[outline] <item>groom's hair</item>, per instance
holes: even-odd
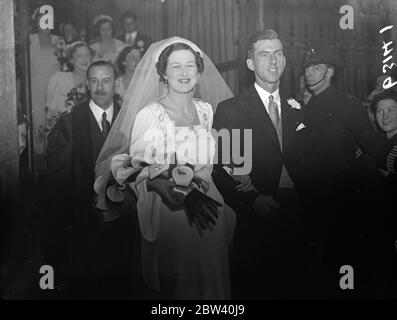
[[[195,57],[198,73],[202,73],[204,69],[204,64],[203,59],[200,53],[195,51],[195,50],[188,45],[184,43],[180,42],[182,43],[175,43],[170,45],[163,50],[160,55],[156,64],[157,73],[160,75],[160,81],[164,82],[165,83],[166,81],[165,76],[165,72],[167,67],[168,61],[168,59],[172,52],[179,50],[188,50],[192,52]]]
[[[257,41],[264,40],[272,40],[279,39],[279,36],[277,32],[271,29],[264,29],[266,30],[261,30],[255,33],[249,40],[247,46],[247,52],[248,58],[252,58],[253,57],[254,49],[254,45]]]

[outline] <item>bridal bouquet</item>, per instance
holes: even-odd
[[[65,101],[64,110],[56,112],[50,110],[46,107],[45,114],[46,112],[45,126],[43,129],[43,138],[53,129],[59,118],[64,117],[69,117],[69,113],[71,112],[73,108],[79,104],[88,100],[88,95],[86,91],[83,93],[79,91],[84,91],[80,88],[74,87],[67,93],[67,97]],[[68,123],[70,121],[65,121]]]
[[[172,190],[175,198],[183,202],[186,209],[187,218],[190,226],[194,225],[201,235],[203,230],[210,229],[211,231],[216,224],[216,220],[219,215],[218,208],[222,205],[201,191],[200,190],[200,180],[194,178],[194,166],[188,164],[186,165],[174,165],[169,168],[168,173],[175,185]]]
[[[67,113],[71,112],[73,108],[89,99],[88,98],[88,95],[86,90],[85,89],[84,91],[82,87],[73,87],[67,94],[67,98],[65,102],[65,106],[66,112]]]
[[[173,156],[175,160],[170,162],[174,164],[154,164],[140,163],[134,166],[131,163],[131,157],[126,154],[122,154],[113,158],[111,167],[112,171],[112,177],[107,185],[106,194],[107,200],[113,203],[118,203],[123,201],[123,192],[127,183],[136,181],[142,169],[147,168],[148,175],[147,178],[151,180],[158,178],[170,181],[170,191],[171,196],[182,204],[185,210],[189,224],[197,229],[200,234],[205,230],[210,229],[211,231],[216,224],[219,213],[218,208],[222,206],[220,203],[208,196],[200,190],[203,186],[204,181],[195,175],[195,166],[187,163],[182,165],[177,163],[175,154]]]

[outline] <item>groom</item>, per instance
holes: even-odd
[[[246,61],[248,68],[255,73],[255,84],[238,96],[220,103],[215,114],[213,128],[217,130],[226,129],[231,133],[232,129],[240,129],[240,150],[244,150],[243,132],[245,128],[252,130],[252,169],[248,176],[232,176],[226,173],[224,164],[220,160],[214,169],[213,178],[225,201],[238,213],[232,260],[232,298],[244,299],[293,298],[299,296],[302,287],[298,280],[304,278],[303,271],[304,253],[301,206],[297,194],[303,184],[301,175],[303,162],[298,144],[296,128],[299,124],[299,112],[287,104],[286,98],[279,89],[280,80],[286,64],[282,43],[274,30],[263,30],[253,35],[248,44],[248,57]],[[218,154],[222,154],[222,144],[219,143]]]

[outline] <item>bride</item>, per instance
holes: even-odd
[[[107,209],[105,198],[105,178],[110,169],[119,186],[130,186],[137,198],[137,212],[141,236],[142,274],[147,285],[159,293],[159,298],[174,299],[230,299],[229,248],[235,224],[235,214],[225,203],[211,179],[212,165],[215,153],[215,142],[211,132],[214,108],[221,101],[231,97],[232,93],[211,61],[195,44],[183,38],[174,37],[152,44],[139,64],[128,88],[122,108],[97,161],[96,172],[98,178],[95,188],[98,194],[97,207]],[[187,200],[191,194],[219,205],[216,216],[211,219],[212,225],[202,228],[193,223],[191,217],[192,206]],[[178,176],[170,169],[191,167],[193,183],[178,187]],[[194,211],[200,211],[197,205]],[[132,183],[130,178],[135,174]]]

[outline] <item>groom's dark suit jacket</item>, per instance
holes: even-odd
[[[284,298],[294,297],[294,291],[301,285],[296,281],[301,277],[303,240],[302,215],[300,208],[300,204],[295,193],[291,189],[281,190],[279,184],[284,164],[295,187],[296,192],[300,190],[304,184],[302,173],[303,158],[299,145],[299,134],[296,130],[300,122],[300,111],[291,108],[288,104],[284,95],[280,91],[282,131],[282,147],[281,149],[276,130],[254,86],[239,95],[219,104],[214,117],[213,129],[240,129],[240,150],[244,150],[243,130],[248,129],[252,130],[252,169],[249,175],[258,192],[236,192],[234,181],[219,164],[214,166],[213,179],[224,198],[225,202],[237,212],[237,222],[234,237],[234,248],[231,261],[232,279],[232,293],[236,299],[253,299]],[[273,213],[255,213],[250,206],[258,194],[273,196],[280,204],[280,209]],[[218,143],[218,155],[222,153],[221,143]]]
[[[290,107],[280,91],[281,105],[282,135],[283,145],[281,149],[275,128],[254,86],[252,86],[241,94],[219,104],[214,117],[213,128],[217,130],[225,128],[229,130],[240,129],[240,153],[244,150],[243,130],[252,129],[252,169],[250,175],[253,184],[260,194],[276,196],[278,190],[282,167],[284,164],[297,190],[300,190],[303,185],[303,177],[302,173],[303,157],[299,147],[299,134],[296,129],[300,122],[300,111]],[[255,196],[254,192],[244,193],[235,191],[231,180],[224,173],[219,164],[214,167],[213,178],[228,204],[236,209],[250,206]],[[218,155],[222,154],[221,144],[219,143]]]

